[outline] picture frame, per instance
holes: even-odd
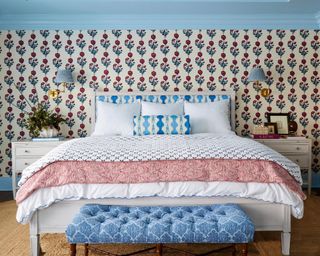
[[[264,126],[268,128],[268,134],[278,134],[277,123],[275,122],[267,122],[263,124],[265,125]]]
[[[288,135],[289,133],[289,113],[269,113],[268,116],[268,123],[276,123],[277,125],[277,133],[281,135]]]

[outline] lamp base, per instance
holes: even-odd
[[[60,96],[61,91],[57,89],[51,89],[53,90],[49,90],[48,94],[49,98],[54,99],[58,98],[59,94]]]
[[[63,90],[55,89],[53,89],[49,90],[48,95],[51,99],[55,99],[61,94],[59,93],[64,93],[66,88],[67,84],[66,82],[62,82]]]
[[[262,88],[260,92],[260,93],[262,97],[268,97],[271,93],[271,89],[267,88]]]

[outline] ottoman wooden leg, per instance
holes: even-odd
[[[76,256],[76,244],[70,244],[70,256]]]
[[[247,256],[248,254],[248,244],[242,244],[241,247],[241,256]]]
[[[157,244],[156,247],[156,252],[158,256],[162,256],[163,245],[161,244]]]
[[[84,247],[85,252],[85,256],[88,256],[88,252],[89,252],[88,248],[88,244],[85,244]]]
[[[236,244],[233,244],[233,247],[232,256],[236,256],[236,252],[237,252],[236,248]]]

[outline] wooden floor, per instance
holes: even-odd
[[[305,214],[303,220],[297,220],[293,218],[292,229],[291,256],[320,256],[320,195],[314,194],[305,201]],[[9,201],[0,203],[0,256],[29,256],[28,226],[21,225],[16,222],[15,217],[16,206],[14,201]],[[280,233],[276,232],[257,232],[255,236],[255,242],[249,247],[249,255],[274,256],[281,255],[280,242]],[[41,240],[41,244],[46,256],[57,256],[68,255],[68,245],[63,234],[47,234],[42,236]],[[132,247],[119,245],[112,247],[117,251],[125,251]],[[185,245],[191,247],[195,250],[202,250],[201,246]],[[78,255],[83,255],[81,249]],[[224,253],[220,255],[232,255]]]

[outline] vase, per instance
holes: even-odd
[[[44,127],[46,128],[42,128],[42,130],[40,132],[39,137],[44,138],[46,138],[57,137],[58,133],[58,130],[56,128],[52,127]]]
[[[289,134],[292,135],[296,135],[298,127],[298,124],[294,121],[289,121],[288,126]]]

